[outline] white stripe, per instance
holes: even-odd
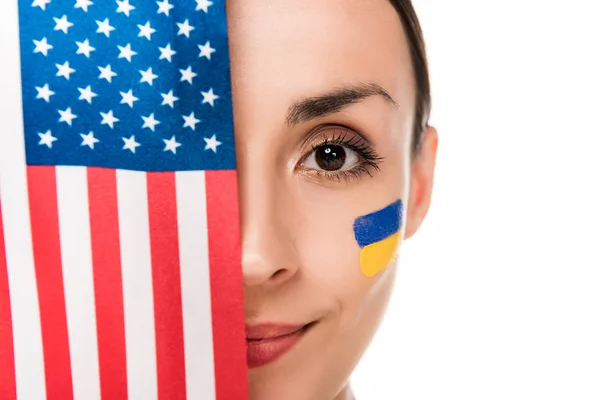
[[[45,400],[45,387],[42,340],[39,309],[30,226],[29,204],[27,194],[24,146],[19,44],[18,9],[18,1],[4,1],[0,2],[0,53],[2,57],[0,77],[0,87],[2,91],[0,98],[0,118],[2,125],[0,132],[0,193],[4,224],[5,241],[11,304],[15,359],[17,395],[19,399],[36,400]]]
[[[156,350],[151,259],[146,173],[141,172],[117,170],[117,188],[123,287],[128,385],[128,399],[157,400]]]
[[[183,316],[187,394],[188,399],[215,399],[214,367],[210,288],[205,178],[204,172],[176,172],[176,184],[179,236],[180,264],[182,288]]]
[[[66,312],[67,319],[74,399],[100,400],[99,367],[94,288],[94,283],[87,181],[87,169],[83,167],[56,167],[58,210]]]

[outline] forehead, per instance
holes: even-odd
[[[378,84],[388,91],[399,105],[409,109],[413,107],[414,89],[409,52],[398,14],[388,0],[228,0],[227,6],[232,64],[232,76],[236,99],[244,105],[235,111],[254,118],[273,114],[275,110],[285,111],[291,102],[348,84],[370,82]]]

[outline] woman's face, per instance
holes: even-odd
[[[374,334],[384,313],[394,282],[397,258],[390,254],[388,267],[371,277],[361,265],[361,249],[353,226],[356,219],[401,200],[404,208],[398,243],[414,232],[427,211],[435,151],[435,132],[427,132],[423,158],[411,163],[411,141],[415,103],[415,89],[408,47],[397,12],[387,1],[341,0],[232,0],[227,2],[229,25],[233,93],[240,190],[245,307],[248,342],[250,398],[265,400],[295,399],[330,400],[339,394]]]

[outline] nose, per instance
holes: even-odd
[[[260,286],[273,288],[278,287],[289,281],[297,274],[299,267],[299,259],[293,239],[293,221],[285,214],[293,213],[286,204],[290,204],[285,199],[285,191],[276,189],[277,183],[275,177],[256,173],[245,174],[241,173],[239,177],[240,181],[240,207],[242,246],[242,264],[244,285],[248,288]]]
[[[250,235],[251,239],[244,239],[242,247],[242,259],[243,277],[244,285],[247,287],[266,286],[270,287],[279,286],[294,277],[298,269],[290,258],[284,256],[282,248],[287,246],[281,244],[281,240],[277,241],[276,235],[268,234],[264,228]],[[260,235],[264,237],[256,237]]]

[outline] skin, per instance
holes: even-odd
[[[360,249],[354,237],[352,225],[355,218],[386,206],[398,198],[405,203],[405,222],[401,230],[402,242],[416,232],[429,208],[438,136],[433,127],[426,130],[421,154],[411,158],[411,144],[415,102],[415,88],[408,47],[398,15],[388,1],[340,0],[229,0],[227,4],[239,183],[246,324],[253,325],[267,323],[305,324],[319,321],[292,350],[271,364],[249,370],[250,399],[271,400],[339,400],[352,398],[348,384],[349,377],[374,335],[384,314],[393,288],[398,259],[380,274],[368,279],[361,271],[359,261]],[[359,137],[357,131],[373,144],[369,147],[384,159],[377,168],[356,176],[344,177],[319,173],[311,168],[306,158],[324,139],[342,135],[349,139]],[[393,102],[375,93],[327,115],[290,124],[288,113],[294,104],[346,87],[358,87],[373,83],[386,90]]]

